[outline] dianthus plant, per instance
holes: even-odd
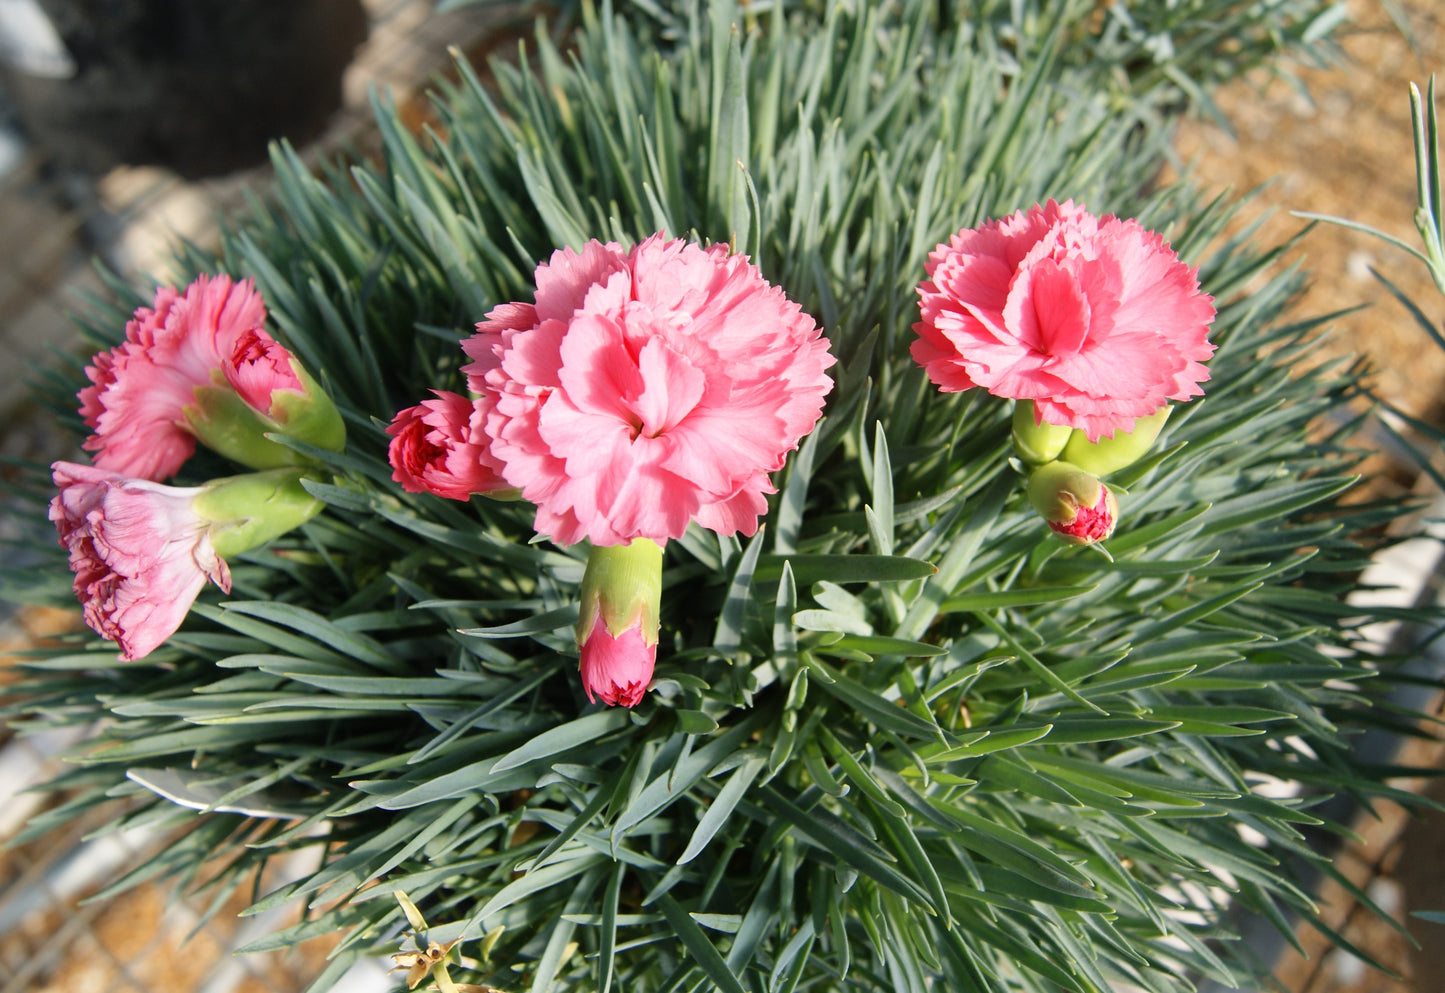
[[[1251,988],[1267,968],[1237,942],[1244,916],[1323,927],[1307,894],[1337,830],[1320,797],[1390,793],[1384,775],[1352,752],[1354,731],[1409,718],[1369,712],[1368,679],[1385,667],[1363,635],[1372,607],[1340,607],[1396,504],[1343,500],[1357,460],[1333,425],[1355,394],[1360,371],[1312,362],[1312,326],[1283,316],[1299,282],[1248,240],[1221,235],[1230,210],[1176,187],[1153,189],[1167,133],[1119,109],[1059,47],[1089,29],[1090,3],[1009,25],[940,21],[937,3],[892,4],[833,4],[816,17],[716,3],[688,10],[667,45],[607,9],[585,15],[565,55],[542,36],[519,65],[497,61],[485,86],[464,62],[434,104],[436,129],[417,137],[379,104],[380,160],[310,172],[287,147],[277,149],[275,198],[229,230],[219,257],[185,254],[188,269],[254,279],[279,339],[323,384],[347,423],[344,452],[268,433],[326,470],[300,482],[326,509],[281,539],[229,558],[230,595],[208,588],[171,640],[139,662],[117,663],[113,645],[83,640],[32,656],[18,725],[97,722],[76,769],[56,782],[75,796],[32,825],[37,834],[98,803],[125,804],[113,822],[171,825],[181,837],[117,885],[165,874],[224,893],[284,853],[314,851],[314,869],[256,898],[254,909],[304,907],[305,918],[257,944],[276,949],[329,933],[339,941],[313,992],[334,988],[357,957],[394,953],[419,983],[428,972],[502,990],[751,990],[1182,991],[1205,979]],[[614,520],[540,487],[531,501],[459,496],[533,482],[473,455],[460,490],[431,491],[453,453],[488,445],[470,418],[479,401],[514,419],[514,455],[550,471],[587,450],[550,451],[530,418],[541,404],[466,365],[500,359],[526,315],[504,305],[543,308],[537,267],[606,247],[612,264],[661,232],[654,249],[741,257],[827,337],[828,351],[799,375],[832,379],[821,414],[779,392],[749,423],[780,427],[762,479],[742,469],[683,509],[636,505]],[[1147,454],[1108,477],[1119,519],[1103,554],[1058,540],[1028,502],[1008,403],[977,388],[941,394],[911,355],[930,256],[954,236],[1054,200],[1156,231],[1217,310],[1207,335],[1160,361],[1170,380],[1160,396],[1204,392],[1174,409]],[[577,677],[576,627],[586,551],[572,540],[638,521],[663,522],[654,677],[630,709],[594,701]],[[661,364],[711,366],[639,339],[614,367],[642,375],[622,414],[590,393],[573,405],[612,431],[667,429],[671,399],[638,386]],[[107,348],[144,294],[87,318]],[[57,377],[55,406],[74,424],[80,369]],[[1073,256],[1061,249],[1038,278],[1057,290]],[[1092,284],[1051,295],[1077,309],[1100,299]],[[673,378],[700,404],[711,383],[684,370]],[[178,485],[225,474],[196,458]],[[581,308],[610,322],[622,299]],[[1205,306],[1173,304],[1202,328]],[[461,347],[488,320],[486,348]],[[59,548],[53,585],[69,594]]]

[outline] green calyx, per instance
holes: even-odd
[[[600,618],[613,638],[638,625],[647,644],[656,644],[659,621],[661,587],[662,545],[649,539],[638,538],[625,545],[591,547],[585,569],[581,588],[577,640],[580,646],[590,637],[596,620]]]
[[[1098,476],[1106,476],[1130,466],[1145,456],[1154,443],[1173,408],[1166,404],[1148,416],[1137,419],[1131,432],[1116,432],[1113,436],[1091,443],[1081,431],[1074,430],[1058,457]]]
[[[241,465],[258,470],[309,465],[312,461],[299,452],[268,439],[266,433],[282,433],[320,448],[338,452],[344,450],[346,437],[345,425],[334,403],[309,374],[293,360],[292,367],[306,391],[277,390],[272,393],[269,416],[248,404],[233,388],[223,382],[194,389],[195,403],[184,410],[187,428],[206,446]]]
[[[225,558],[256,548],[301,525],[321,511],[325,505],[305,490],[301,483],[306,473],[297,469],[274,469],[215,480],[205,486],[192,503],[193,508],[200,517],[212,523],[210,537],[217,554]]]
[[[1027,491],[1029,501],[1044,519],[1053,524],[1067,525],[1073,523],[1081,507],[1095,507],[1104,491],[1104,484],[1094,475],[1071,463],[1064,461],[1054,461],[1035,469],[1029,476]]]
[[[1035,404],[1029,400],[1015,401],[1012,423],[1012,440],[1014,452],[1021,460],[1030,465],[1041,465],[1059,458],[1074,431],[1067,426],[1055,425],[1038,421]]]
[[[321,448],[338,452],[345,448],[346,430],[340,414],[333,401],[298,361],[292,358],[291,368],[305,389],[301,394],[290,390],[278,390],[273,393],[270,416],[284,433]]]

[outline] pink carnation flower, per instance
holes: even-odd
[[[308,391],[295,372],[291,353],[259,326],[244,329],[237,337],[230,351],[223,358],[221,369],[226,381],[247,404],[264,415],[271,417],[275,392],[287,391],[304,397]]]
[[[153,308],[138,308],[126,328],[126,340],[114,349],[96,355],[86,372],[92,384],[79,392],[81,416],[93,432],[84,444],[98,467],[131,477],[155,481],[172,477],[194,452],[195,439],[185,426],[183,409],[194,402],[196,387],[209,386],[242,333],[265,322],[265,308],[249,280],[236,284],[226,275],[210,277],[202,275],[181,294],[169,287],[158,288]]]
[[[939,388],[947,393],[981,386],[995,396],[1034,401],[1040,421],[1082,430],[1091,442],[1132,429],[1135,419],[1149,415],[1170,400],[1185,400],[1203,394],[1198,384],[1210,377],[1202,363],[1215,351],[1206,334],[1215,314],[1211,297],[1200,291],[1196,269],[1186,266],[1160,237],[1132,220],[1094,216],[1071,202],[1050,202],[954,235],[947,245],[938,245],[927,263],[928,280],[920,285],[921,315],[911,353]]]
[[[474,362],[465,368],[472,391],[493,407],[485,426],[503,477],[538,507],[535,528],[560,543],[620,544],[641,536],[657,540],[681,537],[691,520],[722,534],[753,534],[772,488],[769,478],[817,421],[832,381],[824,372],[834,361],[816,324],[742,256],[730,255],[723,244],[705,248],[658,234],[625,251],[617,245],[590,241],[580,253],[561,249],[536,271],[536,304],[510,303],[495,308],[463,347]]]
[[[590,702],[600,699],[609,706],[634,707],[640,702],[651,681],[655,665],[657,647],[655,637],[650,644],[643,632],[643,622],[639,620],[614,637],[598,610],[592,621],[589,634],[579,645],[581,683]]]
[[[52,467],[54,481],[61,490],[51,503],[49,518],[56,524],[61,545],[69,552],[70,566],[75,575],[73,588],[83,607],[85,620],[96,632],[118,644],[125,662],[147,656],[177,629],[207,579],[229,592],[231,579],[226,563],[217,555],[210,541],[209,524],[192,509],[192,501],[203,489],[171,487],[77,464],[57,462]]]
[[[398,412],[386,431],[392,438],[387,452],[395,480],[411,493],[425,492],[455,500],[466,500],[473,494],[488,493],[510,488],[499,472],[501,466],[489,453],[483,427],[489,406],[452,392],[434,391],[436,398]]]

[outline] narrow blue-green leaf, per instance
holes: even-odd
[[[577,622],[578,608],[575,603],[563,607],[535,614],[521,620],[491,627],[459,629],[458,633],[466,636],[490,639],[519,637],[537,633],[549,633],[564,627],[574,626]]]
[[[861,651],[874,656],[933,657],[947,655],[947,649],[926,643],[882,636],[851,634],[844,634],[840,639],[815,647],[814,651],[827,654],[830,649]]]
[[[785,671],[795,663],[797,655],[797,634],[792,621],[793,615],[797,608],[797,594],[790,564],[785,561],[776,596],[772,635],[774,664]]]
[[[231,601],[221,604],[225,610],[253,616],[297,631],[345,655],[372,666],[404,675],[410,675],[410,667],[390,655],[380,643],[366,635],[347,630],[311,610],[292,604],[263,601]]]
[[[865,718],[880,726],[907,737],[933,741],[947,740],[947,734],[937,725],[926,721],[909,710],[895,705],[853,680],[845,676],[814,657],[805,655],[808,665],[821,673],[824,678],[816,681],[820,689],[856,710]]]
[[[600,971],[598,993],[609,993],[615,972],[615,954],[620,894],[625,868],[624,863],[618,862],[614,867],[602,901],[602,912],[601,929],[599,937],[599,956],[598,963]]]
[[[663,894],[658,897],[656,902],[667,919],[672,931],[688,950],[696,963],[724,993],[747,993],[742,984],[714,945],[709,941],[693,918],[669,895]]]
[[[784,561],[790,563],[797,584],[804,587],[823,580],[837,583],[862,582],[903,582],[931,577],[938,571],[931,563],[903,556],[814,554],[798,554],[785,557],[774,555],[763,556],[757,565],[756,578],[759,582],[775,582],[781,575]]]
[[[872,505],[866,508],[871,540],[877,553],[884,556],[892,556],[894,548],[894,495],[891,462],[882,421],[875,423],[871,479]]]
[[[970,612],[1059,602],[1088,594],[1095,589],[1096,585],[1076,587],[1054,587],[1020,588],[996,591],[972,592],[949,598],[939,606],[939,613]]]
[[[766,525],[762,525],[750,541],[735,570],[724,602],[722,606],[713,639],[714,646],[719,653],[729,658],[735,654],[741,645],[742,631],[748,604],[752,598],[751,589],[755,571],[761,554]]]
[[[765,759],[755,758],[749,760],[733,772],[703,816],[699,821],[676,864],[680,866],[692,861],[701,853],[727,820],[766,763]]]
[[[499,759],[491,766],[490,773],[495,774],[519,767],[529,762],[548,757],[588,743],[630,724],[628,711],[621,708],[609,708],[576,719],[543,732]]]
[[[470,918],[463,932],[468,937],[480,937],[487,930],[484,926],[487,917],[539,891],[558,885],[605,862],[602,855],[588,854],[568,861],[557,862],[532,870],[508,883],[499,890]]]

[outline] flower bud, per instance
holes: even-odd
[[[657,542],[638,537],[625,545],[592,547],[584,572],[576,639],[579,646],[581,681],[590,702],[600,697],[607,705],[635,706],[640,701],[651,680],[656,654],[660,607],[662,548]]]
[[[1012,424],[1012,439],[1014,452],[1021,460],[1030,465],[1041,465],[1059,458],[1074,431],[1068,426],[1050,424],[1042,421],[1032,400],[1015,401]]]
[[[449,499],[465,501],[475,493],[500,499],[514,498],[521,493],[500,475],[501,464],[490,455],[485,423],[491,404],[486,400],[472,400],[456,393],[433,390],[435,398],[398,412],[387,429],[391,441],[388,448],[388,459],[393,471],[392,478],[410,493],[428,493]]]
[[[1148,416],[1136,419],[1130,432],[1117,431],[1111,436],[1091,443],[1084,432],[1077,430],[1073,431],[1059,457],[1095,475],[1107,476],[1133,464],[1145,456],[1156,439],[1173,408],[1167,403]]]
[[[215,480],[203,486],[192,502],[192,509],[201,519],[209,523],[210,540],[217,553],[224,558],[253,549],[301,525],[321,511],[324,505],[301,486],[302,471],[295,469],[276,469]]]
[[[213,384],[195,388],[195,402],[183,410],[189,429],[208,447],[243,465],[259,470],[306,464],[309,460],[301,453],[265,438],[267,432],[280,432],[328,451],[343,451],[345,444],[345,426],[332,400],[287,349],[258,327],[243,331],[213,377]]]
[[[1055,461],[1034,470],[1028,479],[1028,499],[1060,539],[1072,544],[1087,545],[1102,541],[1112,534],[1117,523],[1119,508],[1113,493],[1095,476],[1068,462]]]

